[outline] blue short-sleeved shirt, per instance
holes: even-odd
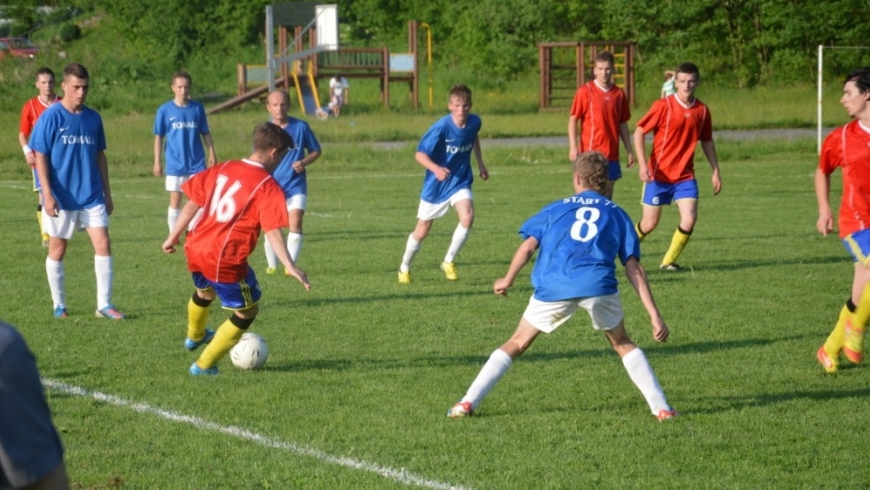
[[[105,133],[101,117],[96,111],[84,106],[79,114],[70,113],[61,103],[48,107],[37,121],[29,141],[29,146],[34,150],[48,156],[49,179],[53,196],[62,210],[79,210],[86,209],[105,203],[102,182],[97,165],[97,154],[106,149]]]
[[[615,260],[618,256],[623,265],[632,255],[640,260],[640,244],[631,219],[625,211],[603,196],[593,191],[585,191],[579,194],[550,204],[523,224],[518,233],[525,239],[534,236],[539,243],[539,252],[531,277],[535,298],[542,301],[557,301],[572,298],[616,294],[618,282],[615,273]]]
[[[274,179],[278,182],[287,198],[299,194],[307,194],[307,172],[297,173],[292,167],[294,163],[305,158],[306,154],[321,150],[321,146],[307,122],[289,116],[287,124],[283,129],[292,137],[294,144],[294,148],[290,150],[272,174]]]
[[[165,138],[164,154],[167,176],[189,176],[206,169],[205,154],[201,139],[201,135],[210,133],[205,111],[201,103],[191,100],[183,107],[177,106],[173,100],[162,104],[158,109],[154,125],[154,135]]]
[[[458,190],[471,188],[473,177],[470,162],[473,148],[482,124],[481,119],[476,115],[472,114],[468,115],[466,126],[462,128],[457,127],[452,120],[452,115],[448,114],[436,122],[424,135],[418,145],[417,151],[427,154],[435,163],[447,168],[450,172],[448,178],[443,181],[439,182],[431,171],[426,171],[420,198],[424,201],[432,203],[440,203],[445,201]]]

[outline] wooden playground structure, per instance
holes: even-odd
[[[635,73],[634,66],[635,44],[628,42],[562,42],[542,43],[538,45],[540,82],[539,89],[541,110],[553,110],[562,109],[571,105],[577,88],[593,78],[591,74],[595,58],[599,52],[606,50],[614,54],[615,62],[614,83],[625,91],[629,102],[632,106],[636,106]]]
[[[319,82],[337,76],[348,78],[374,78],[380,80],[380,99],[386,107],[390,106],[390,83],[399,82],[408,83],[411,101],[415,109],[419,107],[418,32],[419,23],[414,20],[408,22],[408,53],[391,53],[387,47],[373,48],[341,48],[326,51],[317,49],[318,41],[317,27],[312,27],[315,6],[320,5],[313,2],[282,2],[266,7],[272,9],[274,24],[278,31],[277,41],[278,47],[277,53],[287,53],[292,46],[293,52],[301,55],[295,61],[279,63],[278,74],[272,83],[296,95],[299,107],[307,114],[312,115],[322,106],[320,99]],[[208,113],[213,114],[239,105],[265,95],[269,90],[269,71],[266,66],[249,66],[240,63],[237,68],[238,84],[236,97],[210,109]],[[272,28],[267,17],[267,32]],[[252,89],[253,84],[261,85]],[[289,35],[292,28],[292,40]]]

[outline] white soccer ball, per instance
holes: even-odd
[[[254,333],[246,332],[242,336],[237,344],[230,350],[230,357],[233,363],[238,369],[249,370],[261,368],[267,361],[269,354],[269,350],[268,345],[263,338]]]

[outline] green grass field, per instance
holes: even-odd
[[[862,449],[870,433],[863,416],[870,372],[865,366],[847,366],[834,376],[825,375],[814,358],[849,292],[852,265],[838,238],[818,236],[812,174],[816,162],[815,141],[720,143],[723,192],[713,197],[705,159],[697,159],[701,198],[698,224],[681,261],[683,273],[664,273],[656,269],[678,220],[672,208],[642,247],[653,291],[672,334],[667,344],[654,343],[645,313],[627,282],[621,281],[627,326],[634,340],[645,350],[671,402],[684,416],[658,424],[604,339],[581,314],[551,335],[543,337],[518,361],[470,420],[447,420],[443,413],[462,395],[490,353],[512,333],[530,295],[527,267],[507,299],[491,294],[492,281],[503,274],[519,241],[517,227],[542,206],[572,192],[565,148],[525,147],[483,148],[492,178],[474,185],[477,219],[470,239],[457,261],[461,280],[447,283],[438,268],[456,222],[454,214],[436,222],[415,262],[411,286],[397,285],[396,270],[415,215],[422,172],[412,158],[413,149],[380,152],[365,145],[325,145],[323,157],[310,170],[306,239],[299,265],[308,272],[313,289],[306,293],[294,280],[260,274],[263,311],[251,329],[268,340],[272,354],[263,371],[238,372],[226,358],[216,379],[196,379],[186,373],[195,356],[183,349],[187,301],[193,290],[182,255],[164,256],[166,194],[161,179],[150,177],[149,129],[122,132],[126,120],[113,120],[110,140],[115,210],[110,226],[116,271],[114,301],[131,318],[118,323],[94,318],[95,290],[91,244],[83,233],[73,238],[66,261],[69,319],[54,321],[28,181],[7,169],[21,162],[10,150],[0,186],[2,233],[2,317],[22,331],[39,361],[53,415],[65,443],[68,471],[75,488],[195,489],[451,488],[863,488],[870,480]],[[215,130],[220,158],[245,156],[249,128],[220,125]],[[616,200],[636,219],[640,214],[640,183],[632,169],[617,185]],[[216,326],[227,316],[214,304],[209,325]],[[266,262],[259,248],[251,262],[260,273]]]

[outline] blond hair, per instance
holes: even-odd
[[[595,151],[588,151],[580,154],[573,163],[573,170],[576,175],[579,176],[586,188],[602,194],[609,180],[609,163],[606,157],[602,153]]]

